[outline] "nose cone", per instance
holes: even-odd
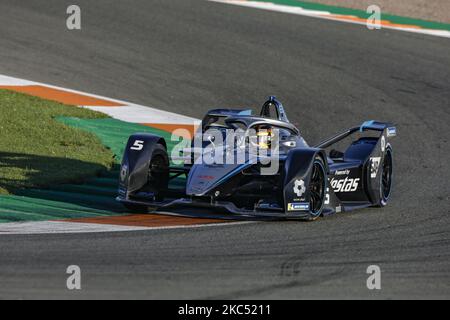
[[[227,181],[230,178],[239,173],[248,166],[247,165],[239,164],[210,165],[201,164],[197,165],[194,165],[191,170],[188,177],[187,188],[186,195],[197,196],[203,196]]]

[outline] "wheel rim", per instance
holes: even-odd
[[[320,214],[322,210],[324,203],[324,197],[326,185],[325,184],[325,173],[322,164],[319,162],[315,162],[313,168],[310,185],[309,192],[310,190],[310,210],[313,215],[316,216]]]
[[[391,192],[392,182],[392,156],[390,151],[388,151],[385,157],[383,164],[383,171],[381,179],[381,189],[383,200],[386,201],[388,200]]]

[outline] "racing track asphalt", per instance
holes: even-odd
[[[449,140],[450,70],[450,39],[387,30],[371,31],[361,26],[194,0],[78,1],[82,9],[82,31],[65,30],[65,11],[70,2],[57,0],[24,1],[2,0],[0,4],[0,73],[118,98],[198,117],[211,107],[259,106],[267,95],[275,94],[283,101],[292,121],[299,126],[307,140],[312,143],[368,119],[392,121],[398,125],[399,136],[394,142],[396,161],[395,191],[389,208],[358,211],[323,219],[314,223],[268,222],[223,227],[102,234],[68,235],[0,236],[0,298],[396,298],[450,298]],[[80,265],[83,273],[83,290],[76,292],[65,291],[65,269],[70,264]],[[374,263],[382,269],[382,290],[375,292],[366,289],[366,268]]]

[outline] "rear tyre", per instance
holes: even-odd
[[[391,194],[392,190],[393,174],[393,154],[392,149],[388,146],[383,162],[382,167],[382,171],[380,177],[380,200],[377,206],[380,207],[384,207],[388,204]]]
[[[324,208],[326,193],[327,181],[327,177],[323,160],[320,156],[317,156],[314,161],[312,171],[311,178],[309,186],[309,192],[311,196],[310,203],[310,220],[315,220],[321,216]]]

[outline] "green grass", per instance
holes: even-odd
[[[100,172],[111,168],[114,162],[113,155],[94,134],[66,125],[56,120],[60,117],[66,117],[90,119],[99,119],[108,117],[103,114],[26,95],[5,90],[0,90],[0,194],[9,194],[25,188],[46,188],[56,184],[81,182],[86,178],[94,176]]]

